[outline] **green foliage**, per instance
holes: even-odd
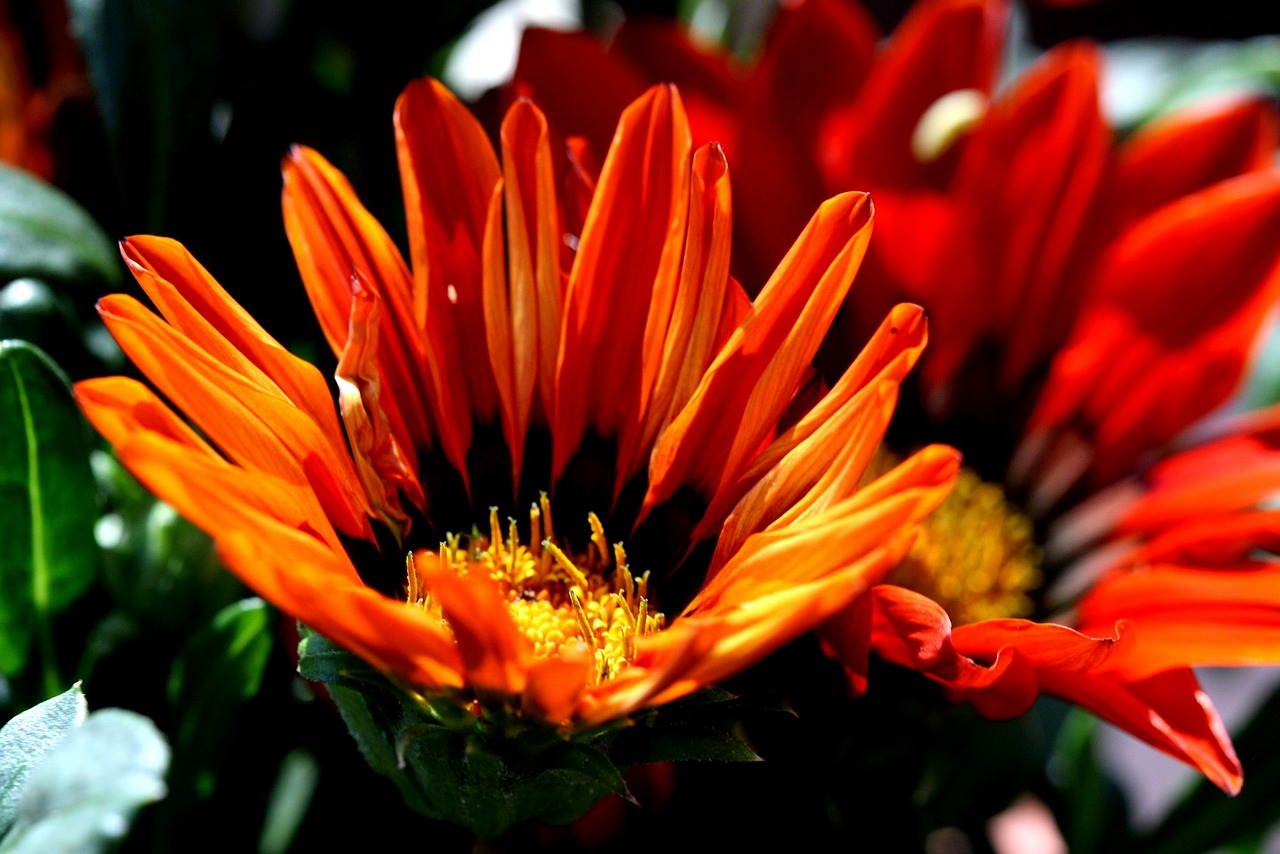
[[[96,573],[97,555],[92,536],[97,513],[95,485],[88,462],[88,443],[83,420],[70,395],[65,376],[44,354],[24,342],[0,341],[0,435],[6,437],[0,457],[0,575],[0,672],[11,676],[24,668],[33,637],[37,637],[44,666],[46,694],[55,693],[59,682],[53,653],[52,619],[88,588]]]
[[[1223,97],[1251,97],[1274,98],[1280,93],[1280,39],[1272,35],[1234,42],[1194,42],[1151,39],[1127,43],[1114,48],[1108,56],[1111,79],[1124,85],[1113,85],[1111,106],[1121,128],[1130,130],[1172,112]]]
[[[15,716],[0,731],[0,837],[4,836],[13,825],[18,813],[18,805],[30,774],[53,748],[63,741],[71,731],[82,724],[87,714],[87,704],[78,682],[71,689]]]
[[[120,709],[107,709],[85,716],[85,699],[78,686],[12,719],[0,733],[0,853],[17,854],[59,851],[88,853],[104,851],[125,834],[136,809],[165,796],[164,775],[170,755],[163,737],[150,721],[135,713]]]
[[[662,708],[643,711],[633,719],[571,735],[507,711],[474,712],[447,696],[421,698],[397,689],[367,664],[318,635],[304,631],[299,650],[299,672],[306,678],[324,683],[370,767],[395,781],[408,805],[424,815],[461,824],[482,837],[494,836],[527,819],[562,825],[577,818],[608,794],[631,798],[619,769],[636,764],[673,760],[756,761],[760,757],[735,734],[737,722],[748,716],[785,713],[785,708],[748,705],[726,692],[713,690]]]
[[[87,212],[65,194],[25,171],[0,163],[0,282],[27,277],[70,283],[99,282],[118,284],[121,279],[121,265],[115,246],[103,233]]]
[[[212,622],[189,639],[173,665],[167,691],[178,722],[173,737],[176,757],[173,778],[181,781],[198,797],[206,797],[213,792],[218,762],[231,742],[240,706],[258,693],[272,644],[270,629],[271,610],[261,599],[249,598],[226,607],[213,618]]]

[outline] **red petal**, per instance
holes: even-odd
[[[891,187],[897,189],[941,186],[946,173],[915,160],[911,143],[916,126],[927,109],[941,97],[956,90],[975,89],[985,93],[991,89],[1003,43],[1006,3],[987,0],[945,0],[917,4],[896,30],[883,53],[876,60],[850,109],[823,128],[822,145],[817,154],[829,187]]]
[[[1005,392],[1013,390],[1058,347],[1067,334],[1081,294],[1072,274],[1089,260],[1078,239],[1109,159],[1110,136],[1099,109],[1097,86],[1098,57],[1091,47],[1079,45],[1052,51],[1006,100],[994,105],[981,126],[972,135],[955,179],[953,194],[960,208],[952,240],[932,275],[948,287],[936,291],[928,307],[935,320],[936,342],[923,371],[929,384],[945,384],[985,335],[1005,343],[999,380]]]
[[[1121,145],[1106,190],[1108,201],[1101,210],[1116,230],[1179,198],[1241,174],[1271,168],[1280,139],[1280,125],[1274,108],[1268,101],[1252,100],[1185,110],[1145,125]]]
[[[737,149],[727,151],[736,171],[746,179],[739,182],[736,204],[737,224],[734,269],[753,294],[757,292],[789,248],[791,237],[801,231],[814,210],[831,194],[822,176],[818,156],[819,132],[837,109],[852,102],[871,63],[879,33],[868,15],[857,5],[835,0],[812,0],[798,4],[783,4],[770,28],[767,41],[743,98]],[[836,190],[855,188],[853,184],[837,185]]]
[[[441,399],[438,428],[447,459],[467,478],[466,453],[469,448],[473,420],[485,423],[498,420],[498,401],[488,354],[483,312],[482,247],[490,199],[501,177],[496,155],[483,130],[471,113],[440,83],[425,77],[408,85],[397,101],[395,115],[396,138],[415,283],[415,320],[433,346],[431,369],[435,389],[445,391],[447,402]]]
[[[1101,262],[1092,300],[1054,366],[1030,429],[1045,429],[1070,422],[1089,431],[1095,445],[1094,479],[1105,483],[1224,400],[1238,382],[1259,330],[1280,295],[1280,256],[1270,238],[1280,230],[1280,177],[1265,172],[1234,179],[1171,204],[1131,228]]]
[[[625,111],[595,192],[570,275],[558,363],[557,394],[553,423],[553,484],[589,429],[605,437],[615,437],[640,416],[640,380],[650,311],[661,312],[675,292],[686,225],[691,142],[679,95],[671,86],[657,86]]]

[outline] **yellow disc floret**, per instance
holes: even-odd
[[[951,494],[920,526],[918,536],[908,556],[886,581],[927,595],[946,609],[955,625],[996,618],[1029,616],[1034,606],[1028,593],[1040,584],[1042,552],[1036,541],[1033,523],[1010,502],[998,485],[986,482],[970,469],[963,469]],[[897,457],[881,448],[867,474],[880,474],[897,463]]]
[[[469,535],[449,534],[438,550],[440,564],[463,576],[483,571],[501,588],[513,620],[532,644],[535,658],[551,657],[567,644],[583,642],[594,656],[593,684],[608,680],[635,659],[637,638],[662,630],[664,615],[648,610],[648,571],[638,577],[631,574],[622,543],[608,545],[600,519],[593,513],[587,515],[592,534],[585,553],[571,555],[557,541],[549,502],[545,495],[530,510],[530,543],[520,541],[516,520],[510,518],[504,534],[496,508],[490,508],[488,533],[475,530]],[[406,599],[411,606],[419,607],[446,623],[442,609],[419,581],[412,552],[407,559]]]

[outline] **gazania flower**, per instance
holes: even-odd
[[[479,124],[439,83],[411,83],[397,103],[395,126],[409,234],[411,268],[338,171],[314,151],[296,147],[284,161],[285,226],[314,310],[337,358],[337,413],[319,372],[281,349],[178,243],[150,236],[125,240],[123,257],[163,317],[123,294],[101,300],[100,314],[126,353],[195,426],[189,427],[145,385],[117,376],[77,385],[82,408],[139,480],[215,537],[226,564],[268,600],[421,695],[447,694],[463,705],[580,731],[680,697],[733,673],[831,616],[884,576],[909,548],[915,523],[940,503],[958,468],[952,449],[931,446],[862,489],[857,485],[891,415],[898,384],[924,345],[925,325],[917,306],[896,307],[863,353],[824,397],[807,367],[862,258],[873,214],[865,194],[843,194],[823,205],[753,303],[729,276],[730,195],[725,161],[714,145],[694,150],[678,92],[654,87],[626,110],[598,177],[557,156],[538,107],[520,101],[505,116],[499,160]]]
[[[1005,9],[1001,3],[954,0],[921,3],[883,48],[865,13],[841,0],[807,0],[781,10],[756,65],[747,72],[690,45],[641,60],[636,44],[683,37],[649,26],[623,31],[611,52],[572,35],[577,79],[602,79],[591,63],[639,79],[674,79],[700,93],[707,135],[728,126],[727,158],[738,171],[737,224],[759,257],[737,268],[748,285],[781,249],[774,239],[811,199],[841,189],[869,189],[878,204],[877,238],[829,347],[838,366],[886,305],[908,298],[929,310],[936,339],[880,453],[886,463],[925,440],[951,441],[965,454],[966,472],[901,569],[855,603],[856,618],[831,623],[827,638],[861,689],[868,653],[923,672],[992,717],[1019,714],[1043,691],[1076,702],[1202,771],[1228,792],[1241,785],[1240,768],[1225,731],[1190,668],[1280,663],[1280,570],[1274,560],[1280,518],[1267,502],[1280,487],[1280,412],[1221,415],[1280,296],[1280,175],[1274,167],[1278,124],[1272,107],[1257,101],[1209,104],[1153,123],[1118,144],[1099,112],[1099,52],[1083,42],[1055,49],[1004,93],[991,95]],[[568,49],[551,33],[526,38],[516,90],[552,89]],[[571,132],[592,132],[569,115],[563,121]]]

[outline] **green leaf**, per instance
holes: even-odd
[[[121,263],[115,246],[105,235],[86,211],[65,194],[27,172],[0,163],[0,282],[31,276],[50,281],[76,282],[99,281],[115,285],[121,280]]]
[[[126,833],[135,810],[165,796],[163,776],[169,762],[169,750],[161,734],[147,718],[122,709],[105,709],[89,715],[82,726],[73,729],[30,775],[19,802],[15,822],[9,834],[0,843],[0,854],[41,854],[54,851],[90,853],[104,851]]]
[[[0,731],[0,837],[4,836],[14,822],[23,790],[32,771],[45,758],[46,754],[63,741],[71,731],[82,724],[87,712],[87,705],[78,681],[71,689],[15,716]]]
[[[311,631],[299,624],[300,641],[298,649],[299,656],[298,671],[303,678],[328,685],[337,685],[345,687],[359,687],[363,684],[385,685],[385,679],[368,663],[334,644],[326,638]]]
[[[88,459],[89,446],[82,418],[70,395],[65,375],[40,351],[23,342],[5,341],[0,342],[0,436],[6,437],[0,455],[0,571],[0,672],[11,675],[24,669],[33,635],[37,637],[45,670],[45,691],[51,695],[59,690],[53,647],[52,617],[84,592],[95,577],[97,554],[92,531],[97,517],[96,490]]]
[[[271,610],[260,598],[249,598],[226,607],[215,616],[212,622],[188,641],[174,664],[168,688],[178,725],[174,737],[176,760],[172,778],[182,791],[193,791],[197,797],[206,797],[213,792],[218,764],[232,738],[240,706],[258,692],[272,644],[270,628]]]

